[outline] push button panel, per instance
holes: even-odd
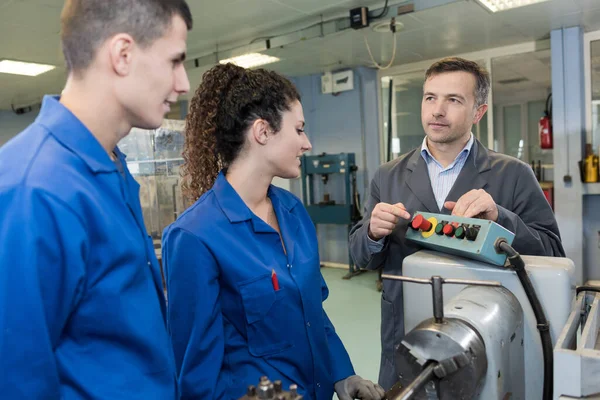
[[[505,238],[510,245],[515,235],[496,223],[491,221],[479,219],[459,217],[450,215],[421,212],[417,212],[413,216],[406,235],[407,240],[417,242],[424,247],[444,252],[476,259],[498,265],[503,265],[506,259],[505,255],[497,253],[494,248],[495,241],[500,237]]]

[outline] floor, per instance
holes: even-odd
[[[381,350],[380,341],[380,300],[381,294],[377,291],[376,282],[378,276],[377,272],[366,272],[349,280],[342,279],[348,270],[333,268],[322,268],[321,271],[327,283],[330,293],[329,297],[324,303],[324,308],[346,348],[354,365],[355,372],[362,377],[377,382]]]

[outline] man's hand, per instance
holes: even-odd
[[[445,208],[452,211],[452,215],[462,216],[469,218],[479,218],[489,220],[496,222],[498,219],[498,208],[491,195],[481,188],[477,190],[471,190],[459,198],[457,202],[453,202],[449,201],[444,203]]]
[[[368,380],[366,380],[357,375],[353,375],[335,383],[334,388],[339,400],[352,400],[356,399],[369,400],[379,400],[383,398],[385,394],[384,388]]]
[[[409,220],[410,220],[411,216],[407,211],[405,207],[402,203],[397,203],[393,205],[381,202],[377,204],[372,211],[370,221],[368,235],[373,240],[378,240],[391,234],[397,223],[400,217]]]

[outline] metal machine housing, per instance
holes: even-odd
[[[500,371],[500,379],[510,376],[511,371],[522,371],[525,379],[525,388],[524,399],[542,399],[543,378],[542,349],[536,320],[526,295],[514,271],[507,268],[490,266],[477,261],[427,250],[423,250],[405,258],[403,265],[403,275],[418,278],[429,278],[435,275],[450,278],[498,281],[515,296],[523,311],[523,355],[525,368],[516,355],[510,357],[509,364],[498,361],[498,368],[492,367],[494,362],[505,355],[497,353],[498,343],[483,336],[489,366],[481,393],[476,399],[501,399],[508,393],[499,393],[497,382]],[[527,271],[543,306],[550,325],[550,331],[553,343],[555,343],[571,311],[571,305],[575,287],[574,274],[574,266],[571,260],[563,258],[523,256]],[[405,329],[407,333],[417,327],[422,321],[430,318],[432,314],[432,293],[419,285],[404,283],[403,288]],[[472,299],[463,303],[463,309],[447,309],[447,317],[454,317],[466,319],[481,332],[486,330],[478,326],[486,318],[476,317],[476,307],[471,310],[472,316],[467,315],[464,308]],[[444,288],[445,312],[449,304],[454,304],[454,299],[464,287],[460,285],[450,285]],[[512,390],[512,399],[517,399],[518,386]],[[510,344],[512,350],[514,339]],[[515,330],[515,338],[519,333]]]

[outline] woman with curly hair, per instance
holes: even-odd
[[[228,64],[215,66],[206,73],[192,100],[186,123],[183,174],[185,195],[196,202],[167,228],[163,237],[163,261],[167,277],[168,323],[175,354],[179,385],[183,399],[238,399],[244,395],[247,385],[256,383],[262,375],[281,381],[285,388],[294,382],[305,399],[330,400],[335,390],[340,399],[379,399],[385,394],[380,387],[355,375],[349,356],[321,305],[328,295],[328,290],[321,274],[315,228],[299,199],[290,193],[271,184],[273,177],[296,178],[300,173],[300,156],[312,147],[304,131],[304,118],[299,93],[290,81],[274,72],[261,69],[249,70]]]

